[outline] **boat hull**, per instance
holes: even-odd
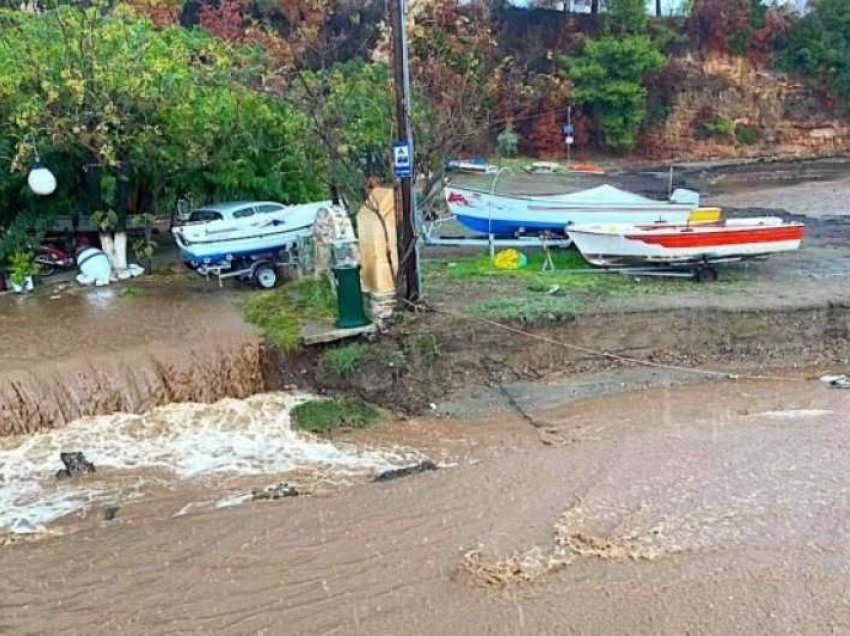
[[[548,233],[566,234],[568,226],[580,224],[618,223],[629,224],[641,224],[659,222],[687,224],[689,216],[697,205],[655,201],[611,188],[597,188],[581,193],[561,195],[532,196],[509,196],[451,187],[446,187],[446,201],[451,213],[460,223],[473,232],[501,236]]]
[[[318,211],[331,205],[330,201],[319,202],[288,207],[279,212],[254,216],[247,219],[225,220],[174,228],[173,232],[184,262],[194,268],[218,264],[228,264],[238,260],[273,256],[297,243],[300,238],[311,236]]]
[[[660,224],[656,226],[572,226],[568,234],[585,259],[592,264],[602,266],[646,264],[681,264],[765,257],[774,254],[798,249],[804,237],[804,225],[797,223],[786,223],[775,217],[760,217],[749,219],[739,219],[713,224],[676,226]]]

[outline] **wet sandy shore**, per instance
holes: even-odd
[[[742,382],[660,389],[587,400],[539,414],[547,423],[548,446],[528,424],[501,415],[480,423],[418,423],[425,446],[442,438],[465,439],[480,445],[456,467],[384,484],[365,484],[334,494],[164,517],[165,506],[34,543],[8,546],[0,551],[0,631],[11,633],[223,633],[516,634],[842,633],[850,626],[850,525],[847,415],[850,393],[803,381],[783,384]],[[486,439],[498,440],[486,453]]]

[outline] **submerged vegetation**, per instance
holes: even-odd
[[[293,422],[297,428],[316,433],[325,433],[342,428],[364,428],[379,422],[383,417],[382,412],[376,407],[358,398],[352,397],[343,397],[336,399],[316,399],[307,401],[294,407],[291,412]]]

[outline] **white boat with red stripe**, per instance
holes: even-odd
[[[649,265],[668,265],[758,258],[799,249],[806,229],[802,223],[785,221],[778,217],[754,217],[678,225],[661,223],[640,225],[613,224],[605,225],[573,225],[568,228],[568,234],[585,259],[593,265],[604,266]]]

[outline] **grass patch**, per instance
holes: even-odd
[[[534,279],[540,276],[549,276],[554,275],[541,272],[545,257],[544,253],[540,250],[523,252],[528,260],[527,266],[521,269],[511,270],[500,270],[495,267],[486,252],[473,257],[461,257],[450,262],[434,263],[434,266],[445,270],[446,275],[451,279],[459,279],[479,277],[501,277]],[[552,250],[552,258],[557,270],[572,270],[590,267],[576,250]]]
[[[373,353],[373,347],[365,343],[353,343],[347,345],[327,350],[323,353],[322,358],[323,363],[335,373],[342,377],[351,377],[358,369],[361,362]]]
[[[290,352],[298,347],[300,340],[300,327],[304,320],[332,320],[335,316],[336,301],[335,294],[328,280],[324,278],[318,279],[306,279],[288,284],[274,290],[263,292],[253,292],[240,301],[240,305],[247,321],[259,327],[267,339],[284,352]]]
[[[383,415],[378,408],[358,398],[350,397],[346,397],[334,400],[326,400],[316,399],[305,402],[292,409],[291,414],[293,423],[300,429],[316,433],[322,433],[341,428],[364,428],[376,423],[382,419]]]
[[[282,289],[289,294],[295,308],[304,313],[309,319],[332,320],[336,318],[337,308],[336,294],[328,278],[322,277],[318,279],[304,279],[287,284]]]
[[[493,317],[503,321],[518,322],[525,324],[531,324],[543,322],[558,322],[572,317],[582,309],[582,301],[574,297],[547,296],[496,297],[473,305],[471,309],[473,313]]]
[[[739,283],[746,279],[746,273],[741,269],[724,268],[719,282],[697,287],[691,280],[620,275],[614,272],[607,272],[591,267],[575,249],[561,249],[551,251],[556,272],[541,272],[545,257],[541,250],[527,250],[528,265],[524,269],[512,270],[498,270],[491,262],[488,254],[428,262],[425,270],[426,275],[436,280],[442,278],[451,282],[483,280],[501,280],[525,283],[526,292],[551,294],[554,287],[558,287],[557,294],[561,296],[574,296],[578,301],[585,300],[592,296],[619,295],[663,295],[696,291],[721,294],[737,288]],[[519,302],[516,287],[506,287],[506,293],[510,293],[513,300]],[[557,304],[552,301],[541,301],[535,301],[540,306]]]

